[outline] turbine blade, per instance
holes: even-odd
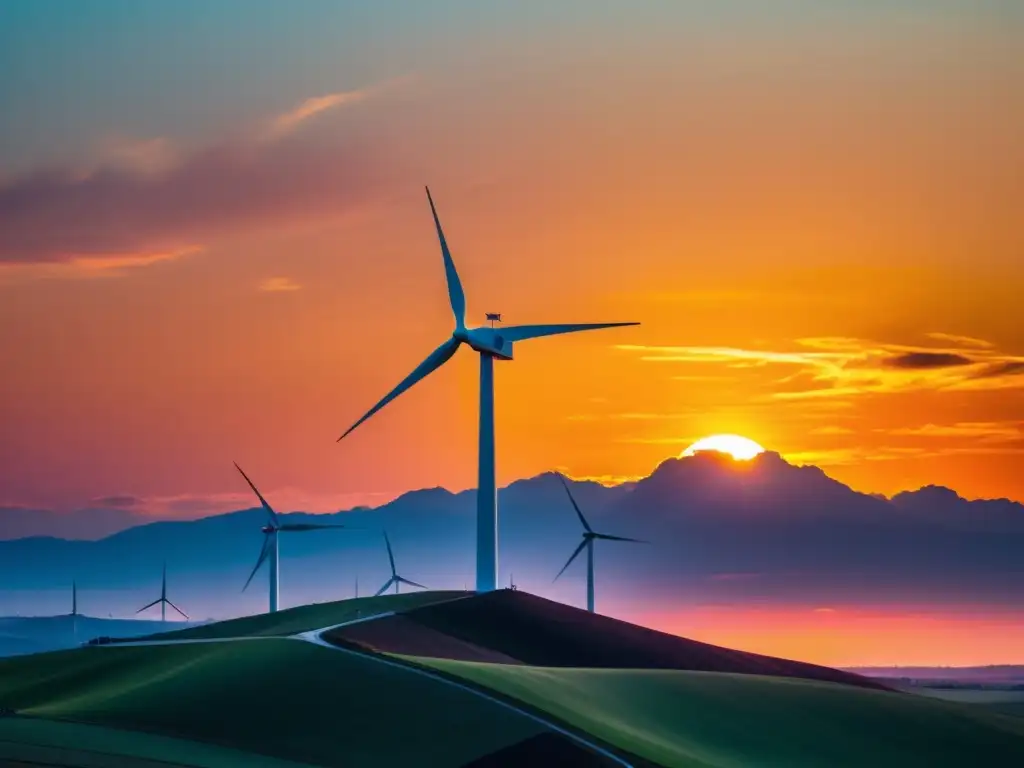
[[[502,337],[508,341],[513,342],[554,335],[609,328],[640,325],[638,322],[626,322],[624,323],[570,324],[540,325],[529,325],[502,327],[500,332]]]
[[[277,514],[271,507],[250,479],[239,466],[236,462],[235,467],[241,474],[258,498],[262,506],[267,512],[270,518],[271,524],[276,526],[278,522]]]
[[[594,534],[594,538],[598,539],[614,541],[620,541],[638,543],[651,543],[649,542],[632,538],[622,537],[604,534]]]
[[[346,528],[346,526],[339,524],[285,524],[278,527],[278,531],[285,532],[293,532],[317,530],[328,529],[337,529]]]
[[[145,610],[159,604],[161,601],[159,598],[139,609],[136,613],[140,613]]]
[[[583,550],[587,544],[587,539],[584,539],[570,557],[553,581],[556,581]]]
[[[386,545],[391,569],[392,573],[392,578],[397,578],[397,573],[395,563],[392,550],[389,539],[387,535],[386,531],[384,531],[384,537]]]
[[[436,349],[410,374],[344,433],[338,440],[339,442],[360,425],[389,403],[449,360],[457,349],[460,343],[456,338],[450,338]]]
[[[418,587],[424,589],[429,589],[426,586],[410,580],[406,579],[403,577],[397,577],[397,581],[404,583],[408,585]]]
[[[580,508],[576,502],[572,494],[568,484],[563,475],[558,475],[578,516],[580,521],[587,532],[592,532],[592,530],[585,518]]]
[[[383,594],[387,590],[395,583],[395,579],[391,578],[376,592],[374,596],[379,596]]]
[[[164,601],[182,616],[185,620],[189,620],[188,614],[186,614],[172,602],[169,600]]]
[[[454,317],[457,330],[465,328],[465,317],[466,305],[465,294],[458,274],[449,250],[436,209],[428,188],[426,188],[427,195],[441,248],[443,257],[450,304]]]
[[[258,559],[245,584],[242,591],[244,592],[247,588],[258,570],[266,559],[269,553],[270,541],[270,534],[264,534],[264,538],[261,550]]]

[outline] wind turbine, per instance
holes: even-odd
[[[73,580],[72,589],[72,611],[70,615],[71,619],[73,636],[73,640],[77,643],[77,620],[79,615],[77,608],[77,586],[76,581]]]
[[[242,590],[244,592],[263,563],[269,556],[269,612],[277,612],[279,603],[279,555],[278,534],[289,532],[305,532],[315,530],[345,528],[346,526],[338,524],[313,524],[281,523],[279,517],[242,469],[235,463],[236,468],[256,495],[269,517],[269,523],[261,528],[264,538],[259,557]]]
[[[138,610],[137,614],[145,610],[158,604],[161,606],[161,622],[166,622],[166,606],[170,605],[175,610],[187,621],[189,617],[179,608],[167,598],[166,564],[163,565],[161,596],[157,599]]]
[[[384,531],[384,537],[387,549],[392,576],[378,591],[374,596],[381,596],[390,586],[394,585],[395,590],[395,594],[399,594],[399,590],[400,584],[404,583],[411,586],[427,589],[424,585],[412,581],[398,575],[396,569],[392,549],[386,531]]]
[[[557,580],[565,571],[574,560],[585,548],[587,552],[587,611],[595,613],[594,567],[593,558],[594,540],[601,540],[618,541],[640,543],[648,543],[640,540],[599,533],[595,532],[588,523],[574,498],[563,476],[559,475],[560,479],[584,529],[581,542],[553,581]]]
[[[427,194],[443,258],[450,305],[453,313],[455,328],[450,338],[436,349],[390,392],[342,435],[339,441],[393,400],[448,361],[462,344],[466,344],[480,355],[479,446],[477,498],[477,545],[476,588],[478,592],[496,590],[498,581],[497,542],[497,498],[495,460],[493,360],[513,360],[513,343],[531,339],[560,334],[640,324],[632,322],[585,324],[529,325],[494,328],[493,322],[501,319],[498,313],[487,313],[491,326],[467,328],[465,323],[466,305],[465,294],[448,246],[428,187]]]

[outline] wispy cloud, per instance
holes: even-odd
[[[265,139],[270,140],[280,139],[296,130],[306,121],[326,111],[364,100],[369,94],[369,89],[333,93],[306,99],[292,109],[271,119],[268,123],[263,135]]]
[[[259,286],[259,290],[263,292],[290,292],[299,290],[301,286],[290,278],[286,277],[271,277],[262,281]]]
[[[837,436],[850,435],[855,433],[855,431],[846,427],[835,425],[826,425],[809,430],[809,435],[826,436]]]
[[[72,269],[23,269],[18,272],[36,276],[79,276],[100,271],[143,266],[193,252],[216,238],[252,228],[266,228],[338,217],[362,203],[373,189],[384,153],[375,151],[375,137],[350,129],[340,143],[279,141],[316,115],[365,98],[380,87],[315,97],[272,119],[254,140],[242,133],[199,148],[178,147],[166,137],[138,141],[119,139],[107,144],[91,167],[43,167],[0,183],[0,265],[72,265]]]
[[[994,348],[994,344],[988,341],[968,336],[938,332],[931,332],[926,334],[927,337],[937,341],[950,343],[959,346],[986,349]]]
[[[945,334],[959,346],[934,347],[884,343],[849,337],[814,337],[797,339],[789,350],[724,347],[618,345],[618,349],[638,353],[643,361],[665,363],[716,363],[731,369],[795,366],[797,371],[774,383],[788,385],[806,384],[802,387],[779,388],[759,398],[771,401],[800,401],[854,397],[859,395],[921,390],[973,390],[1024,387],[1024,357],[1001,353],[987,342]],[[966,339],[973,343],[965,350]]]
[[[189,519],[256,507],[259,503],[255,496],[243,491],[207,494],[185,494],[170,496],[137,498],[130,508],[147,516],[162,519]],[[386,503],[399,495],[398,493],[376,492],[328,494],[317,494],[294,488],[260,488],[278,512],[304,511],[313,514],[332,513],[360,506],[378,506]]]
[[[915,427],[904,427],[888,429],[877,429],[873,431],[892,435],[922,437],[951,438],[978,438],[983,441],[999,442],[1024,438],[1024,422],[957,422],[957,423],[942,425],[930,423]]]
[[[132,269],[176,260],[183,257],[199,253],[204,249],[198,246],[185,246],[180,248],[165,251],[112,254],[70,255],[63,261],[36,263],[6,263],[0,260],[0,285],[34,279],[63,278],[84,279],[118,277]]]

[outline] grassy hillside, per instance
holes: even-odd
[[[21,717],[0,717],[0,765],[63,766],[70,768],[172,768],[179,765],[194,768],[309,768],[308,764],[286,761],[192,741],[155,735],[66,722],[59,722]]]
[[[462,600],[438,602],[407,610],[401,617],[384,618],[348,627],[324,635],[327,640],[342,643],[348,642],[395,654],[485,662],[512,661],[534,666],[624,669],[668,669],[798,677],[886,690],[883,684],[847,672],[811,664],[730,649],[668,634],[601,615],[595,614],[519,591],[499,590]]]
[[[133,639],[142,640],[159,639],[163,640],[204,639],[257,636],[285,636],[342,623],[354,619],[390,611],[399,612],[437,602],[463,596],[471,593],[456,591],[423,591],[412,593],[361,598],[301,606],[270,613],[248,616],[170,632],[163,632]]]
[[[283,759],[322,765],[439,766],[458,766],[544,732],[542,728],[526,718],[472,694],[402,669],[385,666],[374,660],[290,639],[264,639],[255,641],[159,646],[91,648],[0,660],[0,707],[12,709],[22,716],[76,722],[187,739]]]
[[[713,766],[720,768],[760,765],[793,766],[887,766],[940,768],[947,766],[1024,764],[1024,722],[967,706],[915,696],[791,678],[665,670],[627,670],[544,668],[454,661],[431,658],[408,659],[497,691],[546,712],[617,747],[666,766]]]

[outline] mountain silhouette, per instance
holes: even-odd
[[[793,466],[773,452],[742,463],[711,452],[662,462],[650,476],[633,483],[608,488],[592,482],[571,482],[574,494],[595,529],[652,542],[596,552],[598,611],[625,614],[647,604],[664,611],[696,604],[890,603],[1013,604],[1024,585],[1024,569],[1018,568],[1024,543],[1024,506],[1007,500],[967,501],[949,489],[933,486],[887,498],[856,492],[813,466]],[[266,578],[259,574],[244,594],[240,590],[261,548],[264,511],[250,509],[189,521],[164,521],[135,526],[93,542],[40,536],[0,542],[0,585],[15,585],[37,614],[65,612],[67,584],[77,578],[81,604],[102,614],[128,615],[159,589],[160,563],[167,561],[171,599],[192,607],[191,615],[225,617],[266,610]],[[346,597],[358,575],[362,594],[378,588],[390,574],[380,530],[388,529],[400,573],[431,588],[460,588],[473,582],[475,490],[453,493],[437,487],[410,492],[385,505],[324,515],[288,514],[289,522],[333,522],[353,529],[280,537],[282,606]],[[577,604],[583,599],[583,569],[573,567],[554,585],[553,578],[579,540],[579,525],[556,473],[547,473],[503,487],[499,496],[500,570],[505,584],[511,571],[521,589]],[[11,593],[0,591],[0,613],[13,613],[1,604]]]

